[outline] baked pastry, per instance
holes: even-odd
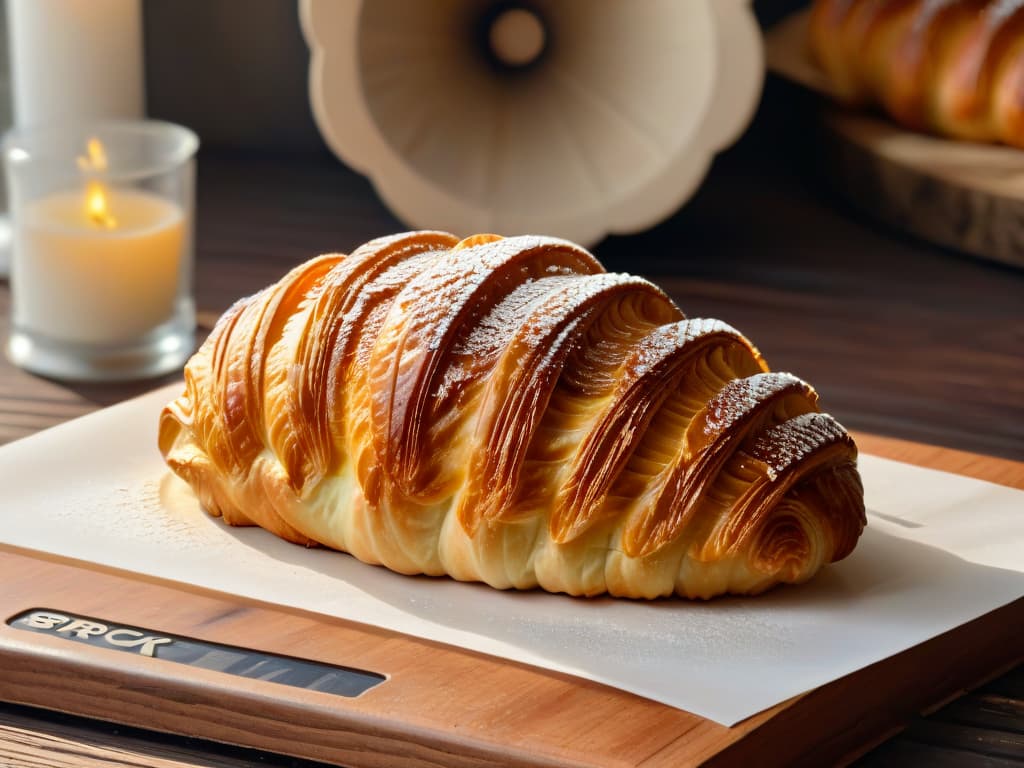
[[[810,17],[809,36],[811,54],[838,94],[846,101],[857,104],[878,103],[896,122],[917,130],[926,130],[960,139],[1004,143],[1024,149],[1024,0],[815,0]]]
[[[234,525],[257,524],[292,542],[331,547],[405,574],[447,575],[503,588],[535,588],[580,595],[709,597],[724,593],[758,593],[779,582],[800,582],[852,550],[866,522],[854,443],[838,422],[818,411],[815,390],[790,374],[772,373],[748,339],[717,319],[686,319],[661,289],[636,276],[606,273],[590,253],[564,240],[480,235],[462,240],[441,232],[414,232],[373,240],[348,255],[325,255],[298,266],[276,284],[232,306],[185,368],[185,392],[162,411],[158,444],[170,468],[192,485],[205,509]]]

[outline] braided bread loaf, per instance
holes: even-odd
[[[914,129],[931,131],[961,139],[998,142],[1024,148],[1024,0],[815,0],[810,19],[809,37],[811,54],[841,97],[852,103],[878,103],[895,121]]]
[[[324,255],[294,269],[279,282],[230,309],[185,369],[186,390],[162,411],[158,444],[170,467],[193,487],[206,510],[233,525],[256,524],[296,543],[325,545],[402,573],[445,574],[496,586],[636,597],[757,593],[778,582],[800,582],[853,549],[866,521],[853,441],[832,418],[817,411],[814,390],[789,374],[770,373],[756,348],[720,320],[686,319],[661,290],[639,277],[607,273],[589,253],[568,242],[547,238],[478,236],[461,241],[439,232],[417,232],[373,240],[348,256]]]

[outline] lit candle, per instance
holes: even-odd
[[[14,324],[55,340],[96,344],[113,344],[139,338],[173,317],[181,281],[185,218],[180,207],[164,199],[136,190],[107,188],[94,181],[82,192],[60,193],[35,201],[26,207],[18,227],[16,248],[23,254],[12,276],[12,289],[17,295]]]
[[[144,82],[141,0],[6,0],[6,6],[11,93],[14,123],[20,127],[36,126],[89,119],[140,118],[144,115]],[[10,226],[6,216],[0,212],[0,277],[9,274]],[[0,189],[0,211],[7,209]]]
[[[195,307],[192,294],[194,167],[198,138],[187,128],[157,121],[99,121],[89,124],[63,124],[14,130],[3,139],[3,156],[12,203],[13,245],[11,268],[11,330],[5,348],[10,361],[28,370],[57,378],[84,380],[119,380],[156,376],[180,368],[195,346]]]

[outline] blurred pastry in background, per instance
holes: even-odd
[[[895,121],[906,127],[964,140],[1003,143],[1024,149],[1024,0],[815,0],[810,15],[809,36],[811,56],[840,98],[851,104],[877,104]]]

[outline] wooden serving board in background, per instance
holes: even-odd
[[[837,192],[857,208],[890,225],[931,242],[987,259],[1024,268],[1024,151],[1006,146],[951,140],[904,129],[878,113],[869,110],[857,111],[827,106],[823,115],[822,154],[826,176]],[[771,28],[766,35],[766,57],[769,70],[835,101],[830,84],[807,56],[808,10],[796,12]]]
[[[825,111],[823,141],[825,168],[831,185],[854,206],[897,228],[940,245],[989,259],[1024,268],[1024,151],[1008,147],[952,141],[906,131],[882,118],[834,108]]]
[[[8,547],[0,549],[0,699],[136,726],[351,766],[621,765],[640,766],[827,764],[852,758],[894,732],[915,715],[1021,662],[1023,654],[1024,598],[918,646],[754,716],[731,728],[595,683],[363,625]],[[233,675],[14,628],[6,622],[25,611],[41,608],[228,646],[370,671],[386,677],[383,682],[352,698]],[[870,436],[857,437],[865,451],[1024,489],[1024,464]]]

